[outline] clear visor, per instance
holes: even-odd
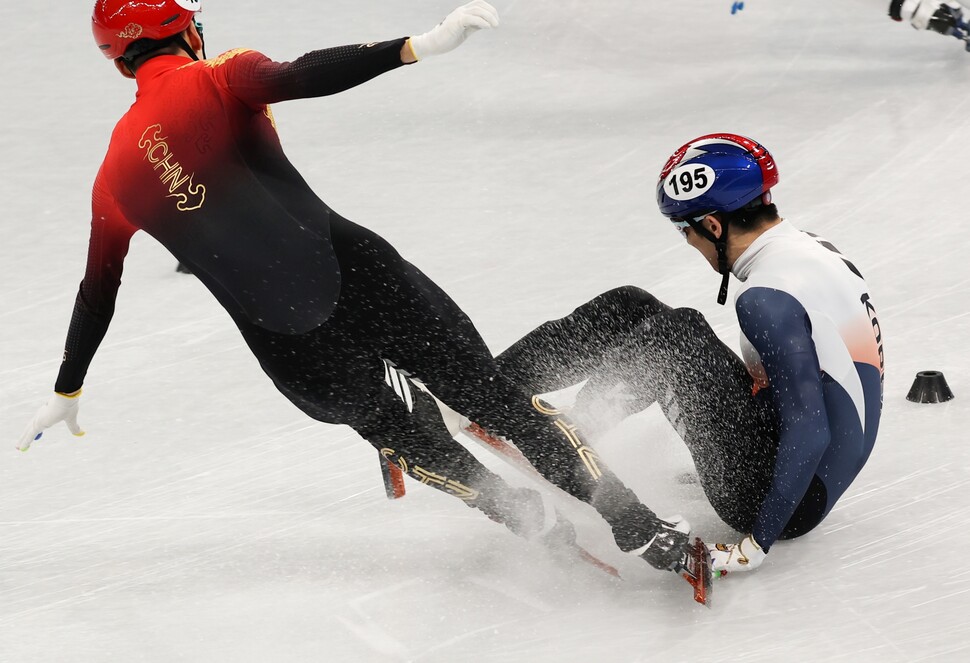
[[[715,211],[711,210],[689,218],[683,217],[670,217],[669,220],[686,240],[687,237],[687,229],[694,225],[700,224],[705,217],[715,213]]]
[[[687,236],[687,230],[690,226],[690,222],[688,220],[680,218],[670,218],[670,220],[674,226],[686,240]]]
[[[675,227],[686,240],[687,238],[687,229],[700,223],[704,218],[711,213],[707,212],[700,215],[688,218],[678,217],[669,218]]]

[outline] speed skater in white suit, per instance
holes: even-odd
[[[780,217],[769,193],[778,180],[778,170],[771,154],[757,142],[734,134],[710,134],[686,143],[669,158],[657,183],[659,209],[723,277],[718,301],[724,304],[731,273],[743,284],[735,296],[743,359],[721,342],[698,310],[670,307],[639,288],[623,287],[604,293],[561,319],[543,324],[497,357],[501,369],[532,393],[543,394],[586,381],[569,416],[590,435],[656,402],[689,448],[704,492],[721,519],[744,535],[740,541],[711,547],[714,571],[731,572],[757,569],[776,540],[800,537],[819,525],[862,469],[874,447],[881,414],[884,364],[881,329],[861,272],[828,241],[804,232]]]

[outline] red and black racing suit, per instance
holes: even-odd
[[[648,541],[657,527],[655,516],[601,464],[564,422],[534,409],[519,388],[497,371],[492,356],[469,319],[441,289],[405,260],[381,237],[339,216],[318,198],[283,154],[268,103],[340,92],[400,66],[403,40],[314,51],[290,63],[277,63],[254,51],[236,50],[199,63],[172,54],[153,57],[137,69],[137,100],[118,124],[93,189],[93,220],[87,268],[76,303],[56,390],[65,393],[78,390],[112,316],[130,236],[140,228],[154,237],[197,276],[227,310],[264,369],[282,393],[307,414],[320,421],[347,424],[415,478],[449,492],[509,524],[510,492],[448,434],[433,400],[416,389],[403,398],[399,370],[421,380],[440,400],[493,432],[511,438],[544,476],[576,497],[593,504],[613,527],[620,548],[633,549]]]

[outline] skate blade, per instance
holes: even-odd
[[[710,608],[712,591],[712,575],[710,555],[708,548],[700,538],[695,538],[695,542],[689,549],[686,568],[681,570],[681,576],[694,588],[694,601]]]
[[[406,488],[403,471],[396,465],[392,465],[390,461],[382,455],[380,455],[380,464],[383,482],[385,489],[387,498],[390,500],[400,499],[406,495]]]
[[[609,575],[622,580],[619,570],[595,556],[582,547],[577,545],[575,549],[576,554],[585,562]]]

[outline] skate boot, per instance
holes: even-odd
[[[675,573],[693,587],[694,601],[709,607],[713,580],[709,551],[701,539],[697,538],[690,543],[690,524],[679,515],[661,519],[641,505],[635,505],[623,526],[614,526],[614,535],[622,550],[641,558],[656,569]]]
[[[625,510],[622,517],[613,527],[614,537],[620,549],[630,554],[640,557],[659,570],[668,570],[678,572],[684,566],[690,545],[690,524],[680,516],[664,519],[659,518],[648,508],[639,504],[633,504]]]
[[[669,570],[679,574],[687,565],[687,559],[690,552],[690,524],[680,516],[658,519],[658,529],[648,543],[629,552],[642,558],[655,568],[659,570]]]

